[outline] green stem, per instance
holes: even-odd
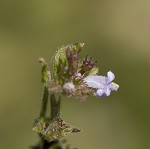
[[[50,112],[51,117],[50,117],[52,121],[54,118],[55,118],[60,115],[60,110],[61,100],[60,96],[58,100],[56,100],[56,98],[54,94],[51,94],[50,98],[50,102],[51,106],[50,105],[51,111],[50,109],[51,114]],[[41,137],[41,147],[39,144],[39,149],[62,149],[61,145],[60,144],[59,140],[56,140],[49,142],[45,140],[43,140],[45,139]],[[45,107],[41,109],[43,109],[41,112],[43,117],[45,115],[46,111],[47,100],[48,96],[47,95],[47,91],[45,87],[43,99],[45,99],[43,103],[43,106],[41,107]]]
[[[51,114],[50,112],[51,116],[51,120],[52,120],[57,117],[60,116],[60,109],[61,103],[61,99],[60,95],[58,100],[56,99],[54,94],[52,94],[50,98],[50,102],[51,106],[50,104],[51,108]]]
[[[48,91],[48,87],[45,86],[44,89],[42,101],[42,105],[40,114],[40,118],[46,117],[44,116],[46,115],[47,103],[49,94]]]
[[[55,94],[51,94],[50,98],[50,102],[51,106],[49,107],[51,108],[50,113],[51,111],[50,116],[51,114],[50,119],[53,120],[55,118],[60,115],[60,108],[61,102],[61,98],[60,96],[58,100],[57,100],[54,95]],[[40,134],[40,136],[41,140],[39,144],[35,146],[32,147],[32,149],[47,149],[55,147],[53,148],[57,149],[62,149],[61,145],[60,144],[59,140],[57,140],[49,142],[45,140],[44,139]],[[44,89],[42,101],[42,105],[40,114],[40,118],[44,118],[46,115],[47,105],[49,94],[48,89],[45,85]]]

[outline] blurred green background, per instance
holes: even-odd
[[[38,116],[42,94],[41,90],[42,88],[40,80],[41,74],[40,75],[41,68],[37,61],[40,56],[44,57],[49,61],[55,50],[62,45],[77,42],[85,42],[85,46],[80,58],[88,54],[94,57],[98,60],[101,75],[105,75],[107,71],[112,70],[116,75],[115,82],[119,84],[120,88],[118,92],[112,93],[110,97],[100,99],[89,97],[86,102],[81,103],[76,100],[68,98],[63,98],[62,105],[62,115],[65,120],[83,129],[83,132],[67,138],[72,147],[77,147],[80,149],[150,149],[150,97],[149,93],[150,61],[150,0],[75,0],[77,1],[65,0],[12,0],[8,1],[0,0],[0,69],[1,67],[0,80],[1,85],[0,92],[0,149],[26,149],[31,145],[35,144],[38,140],[37,134],[31,130],[33,121]]]

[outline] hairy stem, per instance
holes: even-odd
[[[49,93],[48,94],[48,89],[45,85],[44,89],[42,101],[42,105],[40,113],[40,118],[45,117],[47,108],[47,104]]]
[[[52,94],[50,98],[50,102],[51,106],[50,104],[51,108],[51,114],[50,112],[51,117],[51,121],[52,120],[56,117],[60,115],[60,107],[61,103],[61,99],[60,95],[58,100],[56,99],[54,94]]]
[[[60,96],[58,100],[56,99],[54,94],[51,94],[50,99],[50,110],[51,108],[50,112],[51,110],[50,116],[51,114],[50,119],[52,120],[56,117],[60,115],[60,108],[61,102],[61,98]],[[49,149],[53,148],[56,149],[62,149],[61,144],[60,146],[59,140],[57,140],[49,142],[43,139],[41,135],[40,138],[41,136],[41,144],[39,144],[39,149]],[[45,117],[46,113],[47,104],[48,98],[48,90],[45,86],[44,90],[43,99],[41,113],[40,112],[40,117]]]

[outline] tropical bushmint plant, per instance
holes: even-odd
[[[85,43],[77,43],[63,46],[57,50],[55,54],[52,58],[52,68],[50,71],[44,58],[39,58],[39,62],[42,67],[42,79],[41,79],[43,86],[43,94],[41,110],[39,116],[35,121],[33,126],[33,130],[39,134],[40,140],[38,144],[32,147],[32,149],[62,149],[62,147],[60,139],[64,137],[81,131],[79,128],[75,127],[68,123],[64,121],[60,114],[61,98],[61,94],[68,97],[72,97],[77,99],[80,101],[85,101],[87,96],[91,95],[100,98],[110,95],[111,91],[118,91],[119,85],[113,82],[115,76],[113,72],[109,71],[107,72],[107,76],[102,76],[98,74],[99,70],[96,66],[97,61],[94,61],[92,57],[87,56],[82,60],[79,59],[79,54]],[[48,115],[46,114],[48,101],[50,97],[50,114]],[[58,94],[60,98],[56,99],[56,94]],[[71,148],[68,145],[66,148],[67,149]]]

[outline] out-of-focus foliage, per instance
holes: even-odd
[[[23,1],[15,0],[8,1],[0,0],[0,65],[1,71],[0,80],[1,84],[0,95],[0,148],[5,149],[25,149],[30,145],[37,141],[37,135],[31,130],[33,121],[39,111],[41,99],[40,68],[37,61],[39,57],[45,57],[51,67],[51,57],[58,46],[81,41],[86,43],[85,48],[81,54],[81,58],[88,53],[97,59],[100,73],[103,74],[111,69],[116,75],[117,82],[120,86],[120,91],[103,100],[98,100],[92,97],[87,99],[87,102],[81,103],[69,98],[62,97],[62,108],[63,116],[65,120],[77,125],[85,131],[75,136],[66,138],[71,145],[83,149],[99,148],[112,149],[149,149],[150,145],[149,141],[150,135],[150,121],[149,117],[150,111],[149,89],[150,63],[150,27],[150,1],[146,0],[141,1],[131,0],[96,0],[92,1],[88,0],[72,1],[67,0],[59,1],[21,0]]]

